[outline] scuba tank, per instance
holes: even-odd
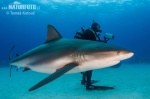
[[[84,28],[86,27],[81,27],[81,31],[77,31],[75,36],[74,37],[74,38],[79,39],[83,39],[83,35],[86,29]]]

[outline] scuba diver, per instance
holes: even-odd
[[[92,27],[87,29],[81,28],[81,32],[76,32],[76,35],[73,37],[77,39],[82,39],[96,41],[107,43],[109,39],[114,39],[114,36],[112,34],[108,34],[104,36],[104,40],[101,40],[100,37],[100,33],[102,33],[102,30],[100,29],[100,25],[93,20],[93,22],[91,26]],[[114,89],[113,87],[101,86],[97,86],[91,85],[98,82],[97,80],[91,80],[92,76],[92,70],[90,70],[88,71],[82,72],[81,75],[82,73],[82,78],[81,83],[82,85],[86,85],[86,90],[103,90]]]

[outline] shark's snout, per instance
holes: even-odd
[[[129,58],[133,56],[135,54],[133,52],[129,52],[127,55]]]
[[[133,52],[129,51],[120,51],[119,56],[120,54],[121,60],[127,59],[133,56],[135,54]]]

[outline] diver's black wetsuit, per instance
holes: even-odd
[[[88,29],[86,30],[85,31],[83,35],[83,39],[88,40],[97,41],[107,43],[107,41],[110,39],[106,39],[104,36],[104,40],[99,39],[101,38],[96,34],[97,33],[93,31],[95,30]],[[92,79],[92,70],[88,70],[90,71],[87,71],[83,73],[81,74],[83,74],[81,84],[86,84],[86,89],[90,89],[90,86],[92,86],[91,77]]]
[[[83,32],[82,36],[80,33],[79,33],[80,35],[79,36],[77,35],[75,35],[75,38],[79,39],[83,39],[88,40],[97,41],[107,43],[107,41],[110,39],[106,39],[104,36],[104,40],[101,40],[99,36],[96,32],[100,32],[101,34],[102,30],[100,30],[100,25],[99,24],[94,22],[91,27],[91,28],[84,30],[81,28]],[[99,81],[91,80],[92,76],[92,70],[90,70],[88,71],[82,72],[83,76],[82,77],[81,85],[82,84],[86,85],[86,90],[100,90],[115,89],[113,87],[101,86],[95,86],[91,84],[94,83],[95,81],[95,83]],[[78,32],[76,33],[77,34]]]
[[[82,82],[80,83],[85,84],[86,82],[86,89],[88,89],[88,88],[91,84],[92,70],[88,70],[90,71],[87,71],[83,73],[81,74],[83,74],[82,78]],[[83,39],[88,40],[97,41],[97,35],[93,30],[89,29],[85,30],[85,31],[83,35]]]
[[[83,35],[83,39],[88,40],[96,41],[96,34],[94,34],[94,31],[90,29],[86,29]]]

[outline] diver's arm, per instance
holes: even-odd
[[[110,39],[111,38],[106,38],[104,35],[104,43],[107,43]]]

